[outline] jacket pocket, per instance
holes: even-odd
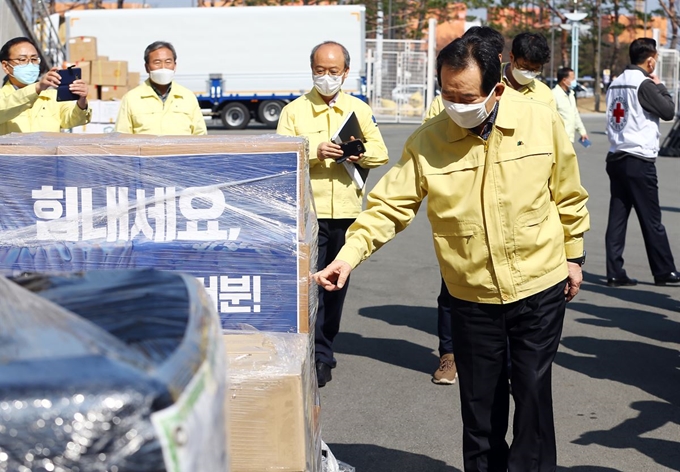
[[[435,251],[440,262],[442,274],[447,283],[460,287],[483,287],[487,289],[493,289],[494,285],[492,280],[488,249],[483,226],[473,222],[440,222],[433,223],[433,235]]]
[[[519,273],[521,281],[525,283],[542,276],[553,271],[564,261],[564,234],[557,210],[553,202],[549,200],[538,209],[527,211],[519,216],[514,227],[514,269]]]

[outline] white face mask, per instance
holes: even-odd
[[[171,69],[157,69],[149,71],[150,80],[156,84],[163,86],[167,85],[171,83],[174,77],[175,71]]]
[[[495,87],[483,102],[470,104],[461,104],[452,102],[442,99],[446,112],[455,123],[462,128],[469,129],[475,128],[484,122],[490,114],[486,109],[486,105],[494,93],[496,87]]]
[[[313,78],[314,82],[314,86],[319,93],[324,96],[328,97],[332,97],[340,90],[343,83],[343,75],[335,76],[328,74],[323,75],[314,75]]]
[[[533,81],[539,74],[538,72],[524,70],[513,67],[512,72],[513,78],[521,85],[526,85]]]

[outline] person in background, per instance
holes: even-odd
[[[432,376],[432,382],[441,385],[450,385],[455,384],[457,373],[453,351],[451,329],[452,323],[451,318],[450,297],[444,280],[442,277],[440,292],[437,301],[438,322],[437,329],[439,344],[438,350],[440,358],[439,366]],[[502,56],[505,45],[505,39],[501,33],[487,26],[473,26],[466,31],[463,37],[475,36],[488,42],[498,53],[499,61],[502,61]],[[443,102],[440,94],[432,103],[424,119],[423,123],[436,116],[444,110]]]
[[[639,38],[632,42],[629,48],[630,64],[610,85],[607,94],[607,132],[610,143],[610,148],[606,158],[606,170],[610,180],[610,200],[608,222],[605,236],[607,285],[611,287],[632,286],[637,284],[637,280],[629,278],[623,267],[623,255],[628,220],[631,208],[635,208],[642,232],[647,256],[656,285],[680,284],[680,274],[676,269],[667,234],[663,225],[658,192],[658,181],[655,162],[659,149],[659,119],[672,120],[675,115],[675,105],[670,94],[654,73],[658,56],[655,39]]]
[[[92,116],[87,102],[88,86],[83,80],[77,80],[68,86],[70,91],[79,96],[78,101],[57,101],[57,88],[61,80],[56,68],[52,68],[40,79],[41,58],[35,45],[28,37],[17,37],[4,44],[0,50],[0,59],[5,76],[0,95],[0,136],[11,133],[48,132],[58,132],[62,129],[67,129],[87,124]]]
[[[327,291],[341,290],[352,270],[409,225],[425,199],[438,261],[449,292],[453,318],[453,347],[460,380],[464,467],[466,472],[533,472],[556,471],[556,445],[552,401],[551,368],[558,349],[567,302],[577,295],[582,281],[581,265],[584,261],[584,233],[589,229],[588,196],[580,181],[578,162],[558,114],[548,105],[522,96],[500,82],[500,63],[495,49],[487,42],[473,36],[456,39],[439,53],[436,65],[446,111],[422,125],[407,139],[400,161],[378,182],[368,196],[368,207],[349,228],[346,242],[333,262],[313,276]],[[515,406],[512,447],[506,443],[509,409],[507,370],[507,340],[512,366],[512,392]]]
[[[194,93],[174,81],[177,57],[174,47],[169,42],[157,41],[148,46],[144,53],[145,68],[149,76],[147,80],[123,96],[120,109],[115,126],[115,131],[123,133],[165,135],[207,135],[206,124],[198,101]]]
[[[537,78],[541,73],[543,66],[550,61],[550,49],[544,35],[537,33],[520,33],[513,39],[509,62],[502,65],[503,82],[515,90],[530,98],[546,103],[556,110],[555,102],[551,89]]]
[[[363,190],[356,188],[343,165],[336,163],[336,159],[343,157],[343,151],[331,139],[349,113],[355,112],[365,139],[365,153],[347,159],[365,168],[374,168],[388,163],[387,149],[369,106],[362,101],[342,91],[342,86],[349,73],[350,57],[346,48],[339,43],[328,41],[313,47],[310,58],[314,86],[311,91],[283,107],[277,129],[277,134],[289,136],[305,136],[309,139],[310,159],[310,175],[319,227],[318,240],[318,266],[324,267],[333,261],[345,241],[345,232],[362,210]],[[328,292],[320,288],[315,333],[315,355],[318,386],[322,387],[332,379],[331,369],[336,366],[333,348],[333,342],[339,331],[343,305],[348,287],[348,283],[341,291]]]
[[[464,33],[463,37],[471,36],[471,35],[479,37],[490,42],[498,52],[499,58],[502,62],[502,56],[505,46],[505,39],[501,33],[490,27],[486,26],[473,26]],[[436,116],[444,110],[441,95],[437,95],[432,102],[423,121],[424,122]]]
[[[579,141],[583,142],[588,140],[588,135],[581,119],[580,114],[576,105],[574,89],[576,85],[574,70],[572,68],[560,68],[557,72],[557,80],[558,82],[552,90],[557,110],[563,120],[567,134],[572,142],[574,142],[576,131],[580,135]]]

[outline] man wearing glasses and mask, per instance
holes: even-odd
[[[557,109],[551,89],[537,78],[540,74],[543,67],[550,59],[550,49],[544,36],[537,33],[521,33],[513,39],[509,62],[502,65],[503,82],[515,90],[530,98],[549,104],[552,108]]]
[[[173,80],[175,74],[177,55],[172,43],[157,41],[147,47],[144,54],[145,66],[149,79],[126,94],[121,101],[121,106],[114,130],[121,133],[166,135],[206,135],[207,130],[200,106],[196,97],[190,90],[178,84]]]
[[[340,146],[331,142],[331,138],[338,130],[349,113],[355,113],[365,139],[365,153],[346,159],[364,168],[374,168],[388,163],[387,149],[369,106],[362,101],[343,92],[341,88],[349,73],[350,57],[345,47],[333,41],[327,41],[313,48],[310,58],[314,86],[312,90],[285,106],[282,111],[277,129],[277,134],[289,136],[306,136],[309,141],[311,182],[319,226],[318,245],[318,267],[324,267],[332,262],[345,241],[345,232],[362,210],[363,189],[358,189],[353,183],[344,166],[334,162],[344,156]],[[336,292],[320,291],[315,333],[315,352],[318,386],[322,387],[332,379],[331,370],[336,364],[333,353],[333,341],[339,331],[342,309],[347,289],[346,284],[344,289]]]
[[[83,80],[76,80],[68,86],[70,91],[77,96],[78,100],[58,102],[56,89],[62,80],[55,67],[40,77],[41,58],[35,45],[29,38],[17,37],[4,44],[0,51],[0,59],[5,76],[0,93],[0,136],[11,133],[48,132],[58,132],[62,129],[66,129],[87,124],[91,116],[87,100],[88,86]]]

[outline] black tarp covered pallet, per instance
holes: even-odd
[[[675,121],[672,128],[664,140],[662,144],[659,152],[659,156],[672,157],[680,157],[680,117],[676,117]]]

